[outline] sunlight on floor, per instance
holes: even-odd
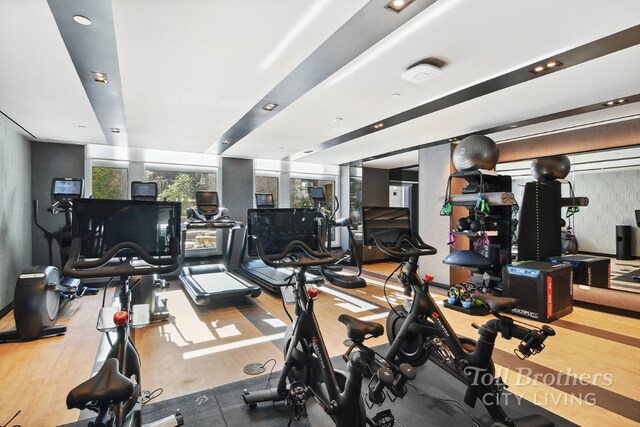
[[[187,360],[208,355],[245,347],[276,340],[283,338],[285,334],[283,331],[282,333],[274,334],[230,343],[217,345],[203,349],[186,352],[183,355],[183,359]]]

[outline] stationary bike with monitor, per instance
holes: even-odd
[[[347,373],[334,370],[314,313],[314,303],[318,293],[317,287],[307,289],[305,271],[309,266],[329,265],[337,259],[323,244],[318,235],[315,209],[250,209],[248,214],[252,240],[260,257],[266,264],[275,268],[288,267],[295,269],[295,312],[297,316],[293,324],[289,326],[285,335],[285,363],[275,388],[256,391],[244,391],[242,396],[246,404],[254,408],[261,402],[285,402],[294,413],[296,418],[307,417],[306,401],[312,396],[338,427],[362,427],[366,426],[389,427],[393,425],[390,411],[384,411],[371,420],[367,419],[365,406],[361,393],[364,365],[358,352],[353,352],[348,359]],[[362,342],[366,336],[379,336],[383,334],[382,325],[360,323],[356,321],[348,325],[348,337],[355,342]]]
[[[0,333],[0,342],[23,341],[65,334],[66,326],[55,325],[55,321],[61,308],[61,304],[75,298],[79,298],[86,294],[97,294],[97,289],[85,287],[80,280],[61,276],[58,268],[53,263],[53,241],[57,242],[60,254],[61,268],[67,261],[71,237],[71,226],[73,205],[72,200],[83,195],[83,180],[74,178],[53,178],[51,189],[51,206],[47,209],[53,215],[64,213],[66,223],[53,232],[46,230],[38,221],[38,200],[33,200],[33,213],[35,225],[43,232],[48,244],[48,265],[40,265],[31,267],[25,270],[19,275],[14,292],[14,314],[16,330]]]
[[[195,230],[213,231],[220,230],[228,231],[227,243],[223,263],[183,266],[180,273],[180,279],[186,291],[197,305],[206,305],[215,300],[244,296],[256,297],[261,294],[261,288],[245,280],[229,269],[230,260],[239,257],[238,253],[241,249],[241,241],[244,231],[244,225],[240,222],[229,219],[229,211],[225,208],[219,207],[218,193],[214,191],[196,191],[196,207],[188,209],[187,213],[188,221],[184,226],[182,237],[182,258],[186,253],[185,243],[188,231]]]
[[[333,212],[329,213],[324,190],[322,187],[308,187],[308,193],[313,202],[314,206],[320,214],[322,235],[326,246],[331,249],[332,231],[339,227],[343,227],[347,230],[349,243],[349,247],[346,251],[342,253],[333,265],[326,265],[318,266],[313,272],[317,272],[334,285],[344,288],[357,288],[366,287],[366,281],[361,277],[362,269],[362,263],[357,251],[350,218],[346,218],[336,219],[336,214],[340,207],[337,197],[335,199],[335,208]],[[345,272],[338,264],[348,258],[353,259],[358,269],[357,274],[350,274]]]
[[[106,306],[101,309],[97,327],[100,332],[117,332],[117,337],[111,348],[103,365],[95,375],[69,392],[66,401],[68,409],[90,409],[98,413],[96,419],[88,424],[92,427],[142,427],[142,385],[140,373],[140,358],[132,340],[130,328],[145,327],[150,321],[148,304],[132,305],[131,294],[140,281],[133,277],[169,273],[178,269],[180,265],[180,203],[116,200],[77,199],[73,224],[73,238],[68,261],[63,270],[65,275],[82,279],[120,277],[119,307]],[[183,425],[182,415],[178,412],[146,426],[168,427]],[[135,257],[145,262],[136,266],[132,262]]]
[[[268,290],[275,293],[280,293],[280,288],[287,285],[293,281],[293,269],[280,267],[276,268],[266,264],[258,255],[255,245],[251,241],[248,231],[244,235],[242,250],[235,255],[239,255],[239,259],[232,260],[233,270],[246,279],[256,283]],[[269,193],[255,193],[257,209],[263,209],[274,208],[275,204],[273,194]],[[306,283],[309,285],[322,286],[324,282],[322,276],[308,272],[306,274]]]
[[[554,423],[535,413],[518,419],[512,419],[501,405],[500,396],[506,386],[500,378],[496,378],[492,357],[495,341],[499,334],[506,339],[516,338],[521,341],[514,352],[520,359],[525,359],[542,351],[547,337],[555,335],[555,331],[546,324],[539,329],[516,321],[502,313],[519,305],[519,300],[512,298],[497,297],[479,293],[474,296],[487,306],[495,318],[480,326],[472,324],[478,331],[479,337],[477,341],[457,335],[432,297],[429,292],[429,283],[434,277],[428,275],[424,281],[417,275],[418,259],[422,256],[434,255],[436,251],[411,230],[409,208],[363,207],[363,227],[365,244],[376,244],[381,251],[395,259],[400,259],[403,267],[398,276],[406,295],[413,295],[409,311],[402,305],[392,307],[387,319],[387,334],[391,347],[383,358],[385,362],[380,364],[376,353],[356,342],[350,347],[359,349],[362,356],[377,371],[370,385],[370,390],[375,389],[380,382],[391,384],[387,388],[394,395],[404,391],[393,386],[393,379],[401,371],[403,362],[418,367],[429,360],[468,386],[463,402],[473,408],[478,400],[483,403],[495,425],[509,426],[550,427]],[[385,399],[384,394],[369,393],[371,400],[379,404]],[[352,316],[340,315],[343,320]]]

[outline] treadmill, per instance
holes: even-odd
[[[271,292],[280,292],[280,288],[291,283],[293,279],[293,270],[288,268],[280,268],[278,269],[267,266],[258,256],[255,246],[249,242],[249,237],[252,229],[259,225],[255,223],[257,216],[251,216],[251,209],[248,213],[247,229],[245,232],[243,240],[244,245],[240,253],[241,258],[237,264],[237,273],[242,276],[258,284]],[[272,194],[268,193],[256,193],[256,205],[258,209],[274,209],[274,199]],[[307,284],[310,286],[322,286],[324,283],[323,277],[307,272],[306,277]],[[236,267],[232,260],[232,268]]]
[[[218,193],[214,191],[196,191],[196,207],[188,209],[187,216],[189,220],[185,225],[182,234],[182,248],[181,255],[184,259],[186,247],[185,242],[188,230],[211,230],[226,229],[230,231],[227,240],[227,249],[224,254],[224,264],[212,264],[185,266],[181,270],[180,279],[185,289],[196,305],[208,305],[214,300],[243,296],[258,297],[262,291],[260,287],[246,281],[229,271],[226,266],[237,248],[237,244],[234,244],[243,232],[243,224],[239,222],[228,219],[228,211],[224,208],[219,207]]]

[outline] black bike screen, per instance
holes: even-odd
[[[362,208],[363,228],[363,240],[365,245],[370,245],[375,244],[372,234],[375,233],[384,243],[389,245],[395,243],[398,237],[403,234],[407,235],[411,235],[410,216],[409,208],[383,207],[365,207]]]
[[[325,193],[323,188],[321,187],[308,187],[308,192],[309,196],[314,202],[318,201],[321,202],[325,202]]]
[[[90,258],[99,258],[112,247],[119,243],[126,242],[134,242],[143,247],[146,252],[153,256],[171,256],[169,244],[171,238],[180,238],[180,221],[181,217],[180,202],[164,202],[125,200],[74,199],[74,208],[72,228],[72,237],[82,239],[81,257]],[[124,257],[137,257],[133,251],[121,251],[117,256]]]
[[[318,235],[317,210],[309,208],[267,208],[263,209],[248,209],[247,232],[249,236],[256,236],[260,241],[267,255],[278,254],[286,247],[289,242],[296,240],[302,241],[313,250],[320,250]],[[254,238],[249,238],[248,255],[252,257],[257,257],[258,253]]]

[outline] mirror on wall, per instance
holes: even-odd
[[[576,196],[589,198],[589,206],[580,207],[578,212],[567,215],[567,208],[562,208],[562,215],[566,223],[565,230],[569,226],[577,241],[579,252],[606,255],[616,255],[616,227],[622,225],[631,227],[631,256],[640,256],[640,230],[635,218],[635,211],[640,209],[640,145],[631,147],[569,154],[572,170],[566,178],[572,185],[562,185],[562,197],[570,197],[570,187]],[[519,204],[522,199],[524,185],[533,179],[530,171],[532,159],[498,164],[496,169],[500,174],[513,176],[513,191]]]

